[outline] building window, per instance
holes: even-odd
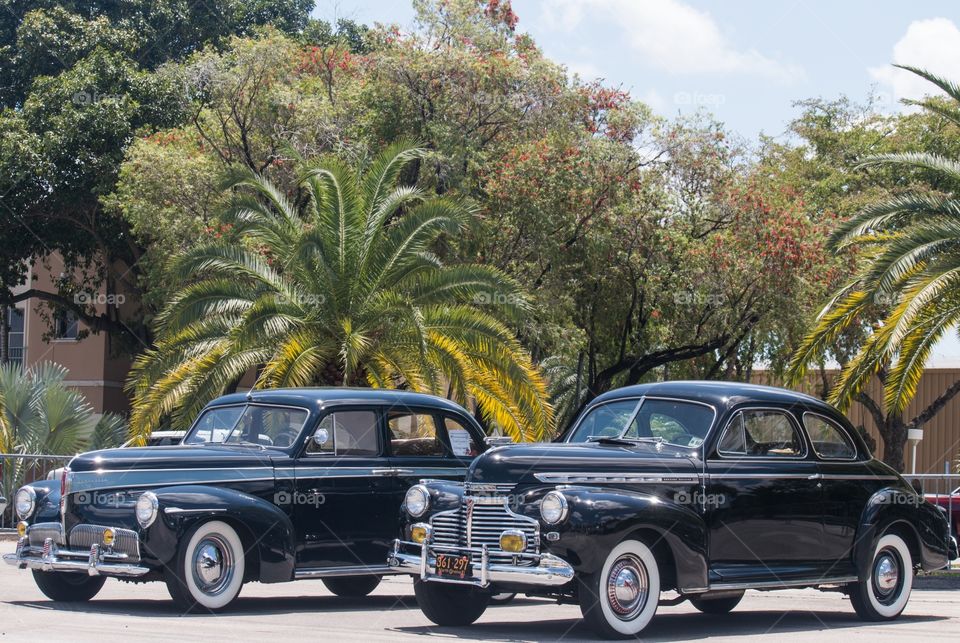
[[[8,322],[8,337],[9,353],[8,357],[10,362],[18,364],[22,366],[24,349],[24,318],[23,311],[11,306],[8,310],[7,324]]]
[[[57,312],[55,323],[55,339],[76,340],[78,335],[78,320],[75,312],[68,310]]]

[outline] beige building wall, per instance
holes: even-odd
[[[97,413],[111,412],[126,413],[129,409],[129,401],[123,391],[124,382],[130,366],[129,358],[117,356],[112,346],[112,340],[107,333],[90,333],[80,339],[54,339],[49,325],[50,311],[43,303],[36,299],[30,299],[15,305],[24,316],[24,340],[23,367],[29,368],[43,362],[56,362],[69,370],[67,383],[85,395]],[[30,288],[56,293],[54,279],[60,275],[64,266],[61,258],[56,255],[39,262],[29,270],[27,283],[14,290],[14,296]],[[105,295],[94,304],[98,312],[106,311],[106,291],[103,287],[100,294]],[[79,320],[79,331],[89,330],[83,322]]]

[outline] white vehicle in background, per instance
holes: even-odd
[[[179,445],[186,433],[185,431],[154,431],[147,439],[144,446],[149,447]],[[46,479],[51,480],[55,480],[61,477],[65,467],[60,467],[47,472]],[[121,447],[122,448],[133,446],[133,439],[125,442]]]

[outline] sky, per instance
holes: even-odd
[[[896,61],[960,79],[960,1],[778,0],[701,1],[697,0],[512,0],[513,8],[519,18],[518,31],[529,33],[549,57],[585,79],[602,78],[609,85],[621,87],[665,117],[705,109],[747,140],[755,140],[760,133],[779,137],[800,111],[793,103],[806,98],[836,99],[842,95],[861,101],[872,96],[883,111],[900,111],[902,98],[920,98],[928,89],[926,82],[890,65]],[[342,17],[369,24],[380,22],[412,27],[414,14],[410,0],[318,0],[313,16],[329,20]],[[952,336],[938,345],[928,367],[960,367],[960,341]]]

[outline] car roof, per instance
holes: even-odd
[[[305,387],[303,388],[286,388],[254,390],[248,392],[225,395],[214,400],[208,405],[215,406],[251,402],[316,408],[331,404],[351,403],[383,406],[412,407],[428,407],[464,413],[463,407],[442,397],[414,392],[386,389],[339,387]]]
[[[679,398],[707,403],[722,411],[745,402],[759,403],[768,403],[782,405],[801,404],[806,407],[813,407],[834,415],[837,411],[821,400],[812,396],[782,388],[738,382],[716,381],[679,380],[635,385],[619,388],[602,394],[592,401],[591,405],[618,399],[646,396]]]

